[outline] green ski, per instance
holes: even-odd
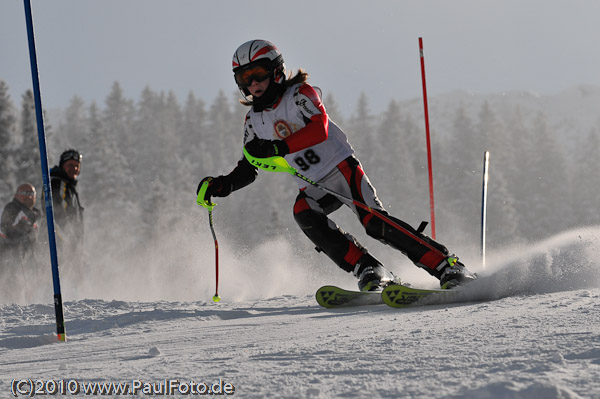
[[[355,290],[349,290],[330,285],[321,287],[316,293],[316,299],[319,305],[326,308],[333,308],[359,306],[385,304],[391,307],[398,308],[402,308],[412,306],[418,306],[439,304],[452,302],[458,293],[458,288],[452,289],[426,289],[413,287],[396,283],[391,283],[384,288],[383,291],[369,291],[363,292]]]
[[[316,299],[320,306],[327,308],[332,308],[370,305],[383,304],[381,293],[381,291],[369,291],[365,292],[349,290],[334,286],[322,286],[316,293]]]
[[[423,304],[431,304],[431,300],[447,299],[447,297],[457,292],[453,290],[435,289],[426,289],[416,288],[404,285],[394,284],[390,284],[384,288],[381,294],[383,302],[389,306],[399,308]]]

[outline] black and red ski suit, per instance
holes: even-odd
[[[439,279],[442,272],[441,268],[449,254],[447,249],[404,222],[387,214],[345,135],[341,129],[328,118],[325,108],[317,91],[307,83],[300,83],[288,87],[270,108],[251,109],[246,116],[244,135],[244,145],[256,138],[267,140],[285,140],[290,153],[284,158],[305,176],[341,196],[355,200],[379,212],[387,221],[368,211],[354,205],[303,181],[298,179],[300,190],[293,207],[294,217],[298,225],[319,250],[324,252],[343,270],[356,273],[356,264],[378,263],[354,237],[341,228],[327,216],[346,203],[356,215],[368,235],[401,251],[414,263]],[[242,157],[235,169],[228,175],[218,177],[227,184],[226,195],[253,182],[257,174],[257,169]]]

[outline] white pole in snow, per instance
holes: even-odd
[[[482,194],[481,224],[481,250],[482,264],[484,268],[486,263],[485,258],[486,237],[487,219],[487,194],[488,188],[489,170],[489,151],[484,151],[483,171]]]

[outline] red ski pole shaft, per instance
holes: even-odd
[[[215,294],[213,297],[213,302],[219,302],[221,298],[218,294],[219,273],[218,254],[218,243],[214,228],[212,210],[216,205],[210,201],[210,196],[206,197],[206,193],[212,178],[205,180],[198,191],[197,200],[197,204],[207,209],[209,217],[209,224],[212,235],[214,240],[215,250],[215,261],[216,283]]]
[[[212,212],[213,211],[209,210],[209,223],[212,235],[214,240],[215,250],[215,271],[216,279],[215,294],[213,297],[213,302],[220,302],[220,297],[218,293],[219,277],[219,268],[218,245],[218,241],[214,230]]]
[[[423,97],[424,105],[424,114],[426,134],[426,139],[428,163],[429,183],[430,203],[431,225],[431,234],[434,240],[436,236],[435,229],[435,210],[434,201],[433,178],[431,146],[430,132],[429,123],[428,106],[426,85],[424,57],[423,46],[423,42],[422,38],[419,38],[420,59],[422,78]]]

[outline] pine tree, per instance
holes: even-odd
[[[377,128],[371,149],[379,160],[376,174],[369,173],[371,181],[378,189],[378,193],[382,193],[382,200],[388,199],[401,206],[403,213],[416,208],[419,201],[418,190],[419,183],[416,178],[413,161],[411,154],[412,149],[407,143],[406,135],[411,133],[404,130],[405,126],[405,120],[401,112],[399,104],[392,100],[383,115],[382,122]]]
[[[600,175],[594,165],[590,160],[594,160],[600,147],[600,135],[597,128],[592,128],[586,138],[581,141],[579,146],[580,150],[576,155],[573,177],[572,202],[572,207],[574,214],[574,221],[576,225],[596,225],[600,224],[600,219],[598,199],[600,195]]]
[[[15,128],[16,120],[14,113],[14,106],[11,101],[9,93],[9,88],[4,81],[0,80],[0,154],[4,155],[9,152],[9,147],[11,146]],[[3,155],[2,159],[4,159]]]
[[[528,120],[524,117],[524,112],[520,106],[516,106],[511,114],[510,114],[506,123],[508,147],[504,151],[505,164],[503,166],[508,188],[514,200],[514,205],[516,212],[520,219],[518,224],[519,236],[524,238],[527,234],[528,224],[521,216],[530,212],[529,208],[532,194],[527,184],[526,180],[527,176],[526,172],[530,166],[530,161],[531,155],[527,142],[531,134],[528,124]]]
[[[19,168],[16,173],[18,182],[30,182],[39,189],[42,185],[41,170],[41,166],[37,125],[35,110],[35,102],[32,90],[27,90],[22,97],[20,133],[22,140],[16,152],[16,157]]]
[[[488,183],[487,224],[487,236],[489,244],[489,248],[498,247],[504,245],[517,243],[521,241],[520,220],[515,204],[516,200],[512,191],[510,185],[505,176],[494,161],[493,155],[490,153],[490,175]]]
[[[140,141],[133,133],[133,106],[132,101],[124,97],[122,90],[118,82],[114,82],[110,92],[105,101],[105,107],[102,114],[102,139],[105,144],[94,150],[95,154],[105,167],[105,172],[100,184],[106,191],[102,192],[102,196],[119,200],[104,205],[104,211],[113,215],[115,211],[124,212],[129,215],[135,215],[138,209],[139,192],[136,187],[139,178],[133,171],[133,166],[137,164],[137,157],[136,150]]]
[[[505,175],[510,169],[512,160],[510,155],[513,149],[504,126],[497,117],[488,101],[484,101],[479,113],[479,120],[476,127],[481,133],[482,140],[480,149],[481,159],[483,165],[483,151],[490,151],[490,167],[492,171],[488,191],[488,240],[496,245],[518,242],[519,238],[519,220],[515,206],[515,198],[509,188],[509,183]]]
[[[233,116],[231,111],[229,102],[223,91],[220,91],[210,108],[208,120],[208,129],[211,133],[206,138],[209,147],[212,151],[214,165],[211,166],[221,173],[225,170],[227,174],[234,167],[240,155],[242,142],[241,122],[237,121],[235,125],[238,129],[233,129]]]
[[[124,172],[115,167],[120,163],[113,158],[117,155],[110,139],[105,133],[103,125],[102,112],[94,101],[87,109],[87,115],[85,130],[87,132],[81,146],[77,143],[78,149],[82,152],[83,156],[81,173],[79,181],[79,190],[85,201],[86,206],[94,206],[98,203],[103,204],[108,204],[114,201],[120,202],[122,199],[120,193],[120,187],[115,184],[115,180]]]
[[[81,145],[85,140],[88,133],[88,117],[86,113],[86,105],[83,99],[78,96],[74,96],[70,101],[69,105],[66,110],[64,116],[64,120],[59,127],[59,130],[61,134],[61,148],[70,147],[76,148],[83,152],[85,152]]]
[[[329,119],[333,121],[339,126],[343,126],[345,123],[344,119],[340,111],[339,112],[339,107],[332,93],[325,94],[323,102],[327,112]]]
[[[15,116],[15,111],[8,92],[9,88],[4,81],[0,80],[0,188],[0,206],[4,206],[4,203],[11,199],[17,184],[15,174],[17,170],[17,166],[13,155],[14,147],[13,138],[15,134],[17,120]]]
[[[105,108],[103,114],[103,135],[105,136],[107,145],[105,155],[104,162],[111,163],[115,171],[122,171],[113,177],[120,179],[115,182],[117,186],[126,193],[128,197],[133,197],[134,193],[130,191],[131,185],[135,180],[131,174],[132,166],[135,163],[133,154],[140,144],[141,140],[133,134],[133,120],[134,108],[131,100],[125,98],[118,82],[114,82],[110,92],[105,101]],[[127,170],[130,173],[122,173]]]
[[[526,192],[522,192],[528,199],[528,207],[522,214],[525,224],[528,239],[537,239],[544,238],[568,228],[572,218],[569,197],[570,183],[566,169],[566,163],[565,158],[552,132],[547,127],[545,115],[541,112],[536,115],[531,132],[526,143],[529,156],[524,171]]]
[[[104,120],[105,134],[113,140],[119,141],[124,148],[130,148],[137,144],[139,139],[133,135],[133,129],[132,128],[134,116],[134,109],[133,102],[123,96],[122,88],[118,82],[114,82],[110,92],[105,101]]]
[[[173,156],[165,147],[166,140],[163,139],[164,129],[163,122],[161,117],[164,110],[164,95],[155,93],[147,85],[142,92],[136,108],[133,124],[133,135],[140,138],[132,152],[137,161],[131,166],[136,178],[136,192],[143,193],[143,200],[138,203],[142,211],[143,229],[143,234],[149,238],[153,232],[153,226],[156,221],[157,215],[162,197],[162,193],[166,191],[164,187],[165,181],[162,177],[167,157]]]
[[[356,152],[358,157],[368,170],[372,171],[376,171],[377,167],[377,154],[373,154],[371,147],[372,142],[377,141],[373,139],[375,126],[374,117],[370,112],[368,99],[364,91],[359,97],[356,108],[348,123],[348,129],[345,131],[349,138],[349,140]]]
[[[413,117],[414,116],[407,112],[402,116],[401,129],[401,144],[409,149],[409,158],[416,176],[420,182],[423,181],[427,182],[428,176],[427,153],[426,135],[424,127],[418,126],[415,122]],[[442,143],[436,143],[439,145]]]
[[[462,103],[457,109],[450,133],[446,139],[440,154],[434,174],[434,187],[436,194],[436,214],[440,216],[440,231],[441,235],[447,234],[454,238],[461,238],[468,242],[474,242],[475,238],[479,236],[478,228],[479,224],[480,175],[474,171],[480,171],[480,140],[476,137],[481,134],[476,130]],[[451,229],[445,234],[444,229]],[[434,159],[438,160],[437,155]]]
[[[193,165],[196,172],[195,176],[199,176],[203,173],[210,173],[212,163],[212,152],[207,145],[207,141],[206,137],[209,133],[209,129],[207,129],[207,114],[204,101],[196,98],[191,91],[186,100],[183,110],[182,119],[183,117],[182,126],[181,141],[183,146],[182,151],[182,157],[187,160]]]

